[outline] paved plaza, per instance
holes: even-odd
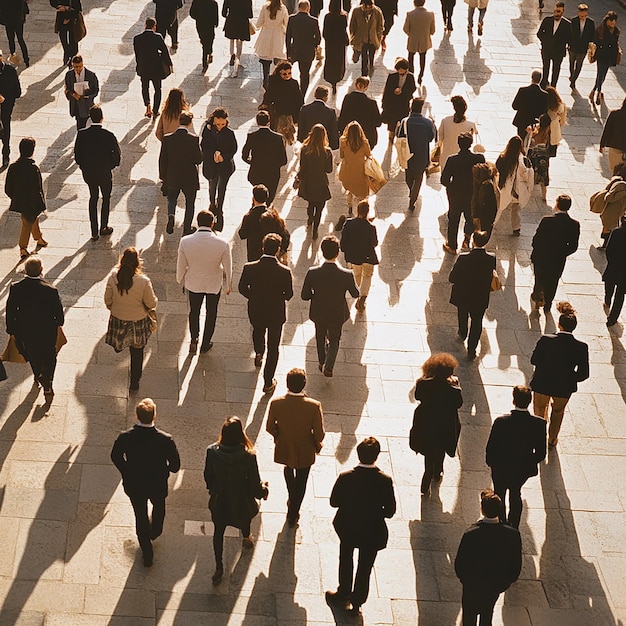
[[[298,163],[293,155],[275,202],[293,235],[289,259],[295,282],[280,354],[277,395],[285,393],[285,373],[294,366],[307,368],[307,393],[322,402],[327,436],[311,475],[298,529],[287,527],[283,469],[273,463],[273,442],[264,429],[268,401],[253,353],[245,299],[235,292],[221,298],[214,348],[206,355],[188,356],[187,302],[175,279],[176,254],[182,226],[181,207],[174,236],[165,234],[166,202],[157,185],[158,143],[153,122],[145,118],[131,42],[155,7],[137,0],[84,0],[88,37],[79,45],[87,67],[98,74],[106,126],[116,134],[122,147],[122,165],[114,174],[110,238],[91,243],[87,208],[88,190],[72,157],[76,128],[63,93],[62,50],[53,29],[54,13],[47,2],[31,3],[26,30],[32,66],[19,65],[23,94],[13,113],[12,159],[22,136],[36,137],[35,159],[43,172],[48,210],[41,229],[50,246],[41,252],[47,278],[58,287],[66,312],[67,345],[61,350],[52,407],[46,412],[27,365],[7,365],[9,378],[0,388],[0,625],[93,626],[211,625],[290,626],[345,623],[445,626],[459,624],[461,589],[452,565],[462,531],[479,517],[479,491],[491,483],[483,455],[492,420],[511,409],[511,386],[530,380],[530,355],[541,333],[555,331],[556,318],[531,315],[531,240],[537,224],[561,192],[573,196],[572,216],[581,221],[580,247],[568,261],[556,298],[570,300],[579,314],[576,336],[590,344],[591,375],[568,405],[559,443],[524,489],[525,507],[521,523],[524,557],[521,578],[498,601],[494,623],[515,626],[606,626],[626,623],[626,339],[622,320],[608,332],[602,305],[600,222],[588,209],[588,197],[607,183],[608,161],[597,152],[601,128],[609,110],[622,104],[626,87],[625,67],[610,70],[605,87],[606,103],[596,108],[587,100],[596,68],[585,64],[577,93],[569,94],[565,61],[559,87],[570,112],[557,158],[552,161],[547,205],[537,190],[522,214],[522,237],[511,238],[507,212],[489,242],[505,289],[492,296],[477,360],[469,363],[456,336],[456,311],[449,303],[452,257],[442,252],[448,204],[437,173],[429,178],[414,213],[406,213],[407,190],[382,130],[375,153],[392,179],[374,200],[381,258],[364,314],[351,309],[333,379],[318,373],[313,326],[299,294],[306,269],[320,259],[319,244],[346,206],[335,178],[317,242],[307,236],[305,204],[290,186]],[[492,162],[514,131],[510,102],[541,61],[535,35],[540,18],[535,0],[491,0],[481,39],[466,31],[466,5],[458,0],[452,34],[443,35],[439,3],[429,0],[426,5],[437,13],[437,28],[424,82],[427,101],[437,122],[451,113],[450,95],[464,95]],[[356,464],[355,444],[369,434],[381,439],[380,466],[394,478],[399,511],[389,523],[389,546],[378,555],[369,599],[358,619],[334,614],[324,601],[324,591],[337,586],[338,541],[331,524],[330,490],[338,473]],[[171,479],[164,534],[155,544],[155,566],[144,570],[135,534],[133,513],[109,454],[116,435],[134,423],[134,402],[148,395],[158,404],[158,426],[174,435],[184,468]],[[214,567],[208,497],[202,475],[206,446],[215,441],[225,416],[240,415],[256,447],[262,479],[270,482],[270,496],[253,522],[254,552],[241,554],[241,540],[230,530],[226,540],[224,581],[215,589],[210,580]],[[194,109],[196,133],[212,107],[226,106],[241,149],[262,95],[261,68],[250,44],[245,44],[240,75],[232,78],[227,42],[218,28],[214,63],[201,75],[201,50],[187,2],[180,12],[180,45],[164,90],[181,85]],[[407,447],[413,411],[412,388],[425,358],[442,350],[457,355],[464,400],[458,457],[446,460],[444,479],[427,501],[418,492],[424,462]],[[128,397],[128,352],[117,355],[103,342],[109,316],[103,302],[105,280],[128,245],[139,248],[159,299],[159,329],[149,341],[139,395]],[[246,167],[238,156],[226,199],[224,236],[232,240],[235,287],[246,258],[236,230],[251,201]],[[8,212],[8,198],[0,193],[0,266],[2,299],[21,274],[18,248],[19,216]],[[380,96],[386,75],[407,41],[400,30],[410,1],[402,0],[385,56],[378,55],[370,95]],[[593,0],[590,13],[597,23],[608,9],[618,10],[621,29],[626,28],[626,12],[615,0]],[[350,63],[335,101],[339,105],[361,66]],[[203,179],[196,210],[208,207],[207,182]],[[321,80],[321,65],[314,66],[311,86]],[[575,14],[575,2],[567,2],[566,15]]]

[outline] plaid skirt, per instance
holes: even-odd
[[[137,348],[144,348],[152,332],[152,321],[149,316],[137,321],[123,321],[111,315],[105,339],[105,343],[113,347],[115,351],[119,353],[126,348],[130,347]]]

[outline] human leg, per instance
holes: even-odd
[[[276,369],[279,356],[279,349],[282,333],[283,324],[277,324],[268,327],[267,356],[263,375],[266,387],[267,386],[271,385],[273,380]]]
[[[151,562],[153,557],[153,550],[150,535],[151,531],[147,508],[148,497],[144,495],[129,496],[135,514],[136,532],[139,543],[143,553],[144,562]]]
[[[409,63],[409,70],[412,74],[414,71],[414,62],[415,52],[407,51],[407,59]]]
[[[507,519],[506,510],[506,494],[509,489],[509,482],[508,477],[492,467],[492,481],[494,488],[494,492],[500,497],[502,505],[499,518],[505,524]]]
[[[339,585],[337,591],[338,599],[349,599],[352,592],[354,566],[353,559],[354,547],[342,541],[340,543],[339,566]]]
[[[100,190],[98,183],[94,180],[86,181],[90,192],[89,205],[89,215],[92,237],[95,238],[99,236],[99,227],[97,209]]]
[[[205,324],[203,334],[203,338],[201,346],[201,351],[204,352],[211,348],[212,343],[211,341],[215,329],[217,312],[221,291],[216,294],[206,294],[206,311]]]
[[[110,209],[110,202],[112,190],[112,178],[110,176],[100,182],[100,189],[102,196],[101,216],[100,223],[101,230],[108,228]]]
[[[607,321],[607,325],[612,325],[616,323],[618,319],[622,309],[624,301],[624,291],[622,288],[618,288],[615,293],[613,303]]]
[[[476,8],[469,5],[468,6],[467,16],[468,26],[468,30],[471,30],[473,27],[473,18],[475,9]]]
[[[226,525],[218,522],[214,519],[213,521],[214,527],[213,542],[213,546],[216,565],[216,570],[223,566],[223,550],[224,536]]]
[[[409,207],[414,207],[419,195],[424,175],[425,170],[421,170],[414,173],[414,177],[412,185],[411,185],[409,201]]]
[[[136,348],[131,346],[129,349],[130,351],[130,386],[133,388],[137,388],[142,375],[144,348]]]
[[[30,237],[33,227],[34,223],[29,221],[21,214],[21,227],[18,242],[19,247],[22,252],[27,252],[28,246],[30,241]]]
[[[252,327],[252,333],[253,347],[256,355],[263,355],[265,352],[265,344],[266,326],[262,324],[258,324]]]
[[[548,84],[550,67],[551,63],[551,58],[547,52],[546,53],[542,48],[541,52],[542,62],[542,77],[540,83],[541,87],[544,89]]]
[[[309,59],[305,60],[300,59],[298,63],[300,75],[300,85],[303,97],[306,97],[306,92],[307,92],[310,80],[310,70],[312,62],[312,58],[310,61]]]
[[[326,360],[326,354],[327,350],[326,346],[327,324],[324,322],[315,322],[315,333],[316,345],[318,357],[319,366],[323,366]]]
[[[448,247],[455,251],[457,250],[458,229],[462,212],[462,206],[454,202],[449,197],[448,223],[447,234],[447,239],[446,243]]]
[[[356,284],[359,289],[359,292],[361,292],[361,284],[363,276],[363,264],[352,264],[352,269]]]
[[[325,204],[324,201],[313,203],[313,236],[315,237],[318,230],[321,219],[322,214]]]
[[[418,78],[418,83],[421,84],[425,70],[426,60],[426,52],[420,52],[419,54],[420,68]]]
[[[548,444],[554,446],[558,441],[558,437],[563,419],[565,409],[570,398],[551,397],[551,410],[548,431]]]
[[[482,332],[482,323],[485,309],[480,309],[476,310],[470,310],[469,315],[471,320],[468,339],[468,354],[475,352]]]
[[[521,495],[521,489],[524,483],[524,481],[517,480],[510,483],[509,488],[509,512],[507,520],[509,525],[513,526],[515,528],[519,528],[519,527],[523,506]]]
[[[357,609],[366,601],[369,594],[369,589],[371,573],[377,554],[377,550],[370,548],[359,547],[357,569],[353,589],[351,596],[351,601],[353,608]]]
[[[268,83],[272,61],[268,59],[259,59],[262,66],[263,78],[263,87],[266,88]]]
[[[430,486],[432,479],[434,475],[434,457],[429,454],[424,454],[424,471],[421,482],[420,491],[422,495],[430,495]]]
[[[544,312],[549,312],[557,290],[559,280],[562,274],[563,268],[550,268],[550,271],[546,272],[543,279],[544,283],[543,293],[544,291]]]
[[[7,98],[0,105],[0,117],[4,130],[2,138],[3,147],[2,150],[2,165],[9,164],[11,129],[11,118],[14,105],[14,99]]]
[[[533,391],[533,410],[535,415],[542,418],[547,421],[548,419],[548,408],[550,401],[550,396]]]
[[[511,212],[511,226],[514,233],[518,233],[521,229],[521,207],[518,202],[514,202],[510,204]]]
[[[161,496],[151,496],[150,500],[153,506],[152,513],[151,523],[150,538],[154,540],[162,534],[165,515],[165,497]]]
[[[475,593],[473,591],[468,585],[463,585],[462,600],[462,626],[476,626],[479,612],[479,607],[476,601]]]
[[[582,69],[585,54],[577,53],[570,50],[569,55],[570,86],[573,89]]]
[[[188,291],[189,301],[189,327],[191,339],[191,342],[197,342],[199,337],[199,318],[202,304],[204,300],[205,294]]]
[[[162,97],[162,78],[152,78],[151,81],[153,85],[155,90],[153,104],[153,112],[155,116],[159,113],[160,105]]]
[[[150,99],[149,90],[150,80],[144,76],[140,76],[141,84],[141,92],[144,105],[150,111]]]
[[[468,327],[469,311],[467,308],[458,306],[457,309],[458,330],[458,334],[464,341],[468,334]]]
[[[185,212],[183,226],[183,235],[189,234],[192,228],[192,224],[195,212],[195,203],[197,190],[193,188],[185,188],[183,192],[185,199]]]
[[[329,324],[327,333],[328,335],[328,344],[325,363],[324,366],[325,371],[333,371],[334,366],[339,347],[342,329],[342,324],[334,322]]]
[[[310,471],[310,467],[294,469],[294,474],[289,495],[289,502],[288,517],[291,522],[295,523],[299,517],[299,513],[302,502],[305,495],[307,482]]]

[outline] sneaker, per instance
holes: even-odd
[[[168,215],[168,220],[166,228],[166,232],[169,234],[173,234],[174,228],[174,215]]]

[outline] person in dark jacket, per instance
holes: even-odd
[[[429,497],[431,492],[431,484],[433,480],[440,481],[443,474],[443,465],[446,453],[451,457],[455,456],[461,428],[458,412],[463,403],[462,390],[458,379],[453,373],[459,362],[449,353],[439,353],[432,356],[425,361],[422,367],[422,377],[416,381],[414,396],[420,405],[415,409],[409,444],[416,454],[424,454],[424,473],[422,478],[420,491],[423,496]]]
[[[393,140],[398,122],[409,115],[409,109],[411,100],[416,89],[416,85],[414,75],[409,70],[409,64],[407,60],[403,58],[398,58],[394,66],[395,72],[388,75],[384,86],[382,98],[382,121],[387,124],[390,142]]]
[[[612,110],[606,119],[601,137],[599,150],[602,155],[605,147],[609,147],[609,153],[608,157],[609,163],[609,169],[612,175],[615,173],[615,169],[619,164],[620,168],[624,162],[624,154],[626,154],[626,98],[625,98],[620,109]]]
[[[155,428],[156,414],[156,405],[151,398],[145,398],[136,405],[137,422],[131,429],[120,434],[115,441],[111,453],[111,459],[122,476],[123,487],[131,502],[135,515],[137,536],[143,553],[143,561],[145,568],[153,565],[153,552],[152,541],[161,535],[166,511],[165,502],[168,492],[168,480],[170,473],[177,473],[180,468],[180,457],[175,443],[170,434]],[[147,508],[148,499],[152,504],[152,515],[150,521]]]
[[[524,385],[518,385],[513,388],[513,409],[510,414],[496,418],[492,426],[486,449],[486,463],[491,469],[494,490],[504,504],[499,520],[519,529],[522,509],[521,489],[527,479],[538,474],[538,464],[546,457],[546,421],[539,417],[532,416],[528,410],[532,397],[531,388]],[[507,490],[509,494],[509,512],[507,517],[505,509],[505,498]]]
[[[471,202],[471,213],[475,229],[487,232],[490,238],[498,208],[498,203],[496,190],[497,186],[496,178],[497,174],[497,169],[493,163],[479,163],[473,166],[472,172],[473,184]],[[465,239],[461,247],[466,248]],[[469,240],[467,246],[469,249]]]
[[[571,40],[571,24],[570,20],[564,17],[565,6],[564,2],[559,0],[555,5],[552,16],[543,19],[538,29],[537,36],[541,44],[541,55],[543,63],[541,86],[544,90],[547,85],[549,76],[550,68],[552,64],[552,75],[549,85],[556,87],[560,72],[562,62],[566,52],[566,48],[569,44]]]
[[[225,37],[230,40],[230,66],[234,66],[235,62],[240,63],[244,41],[250,41],[250,29],[249,20],[253,17],[252,0],[225,0],[223,4],[222,15],[225,19],[224,28]]]
[[[455,571],[463,586],[462,605],[462,614],[463,626],[476,626],[477,620],[480,616],[480,624],[491,625],[494,608],[500,594],[507,590],[519,577],[522,565],[522,551],[520,531],[501,522],[498,519],[502,506],[501,498],[491,490],[482,490],[481,495],[481,512],[483,517],[466,531],[461,540],[454,563]]]
[[[289,17],[286,33],[286,52],[288,60],[292,63],[298,63],[300,78],[300,87],[303,97],[306,97],[309,81],[310,68],[316,53],[316,48],[320,45],[321,37],[317,18],[310,15],[310,5],[309,0],[299,0],[297,7],[297,12]]]
[[[604,99],[604,95],[602,91],[602,86],[610,67],[615,67],[618,63],[618,54],[620,54],[620,46],[619,42],[620,30],[616,25],[618,16],[615,11],[609,11],[604,17],[600,26],[595,30],[594,41],[596,48],[595,56],[597,71],[594,87],[589,95],[590,99],[593,103],[594,93],[597,92],[595,103],[600,105]]]
[[[527,134],[527,127],[535,124],[543,114],[547,113],[548,97],[548,93],[539,85],[542,75],[540,71],[536,70],[531,73],[531,84],[527,86],[519,88],[513,101],[512,107],[516,112],[512,123],[517,129],[517,134],[523,141]]]
[[[375,3],[377,7],[381,9],[384,20],[384,25],[381,43],[381,47],[384,52],[386,49],[386,39],[394,23],[395,18],[398,14],[398,0],[377,0]]]
[[[314,101],[302,107],[299,113],[298,122],[298,141],[303,142],[308,136],[311,130],[315,124],[321,124],[326,129],[329,146],[331,150],[335,150],[339,148],[339,138],[337,116],[335,110],[327,105],[329,91],[326,86],[318,86],[315,90],[314,97]]]
[[[385,520],[393,517],[396,511],[396,501],[391,477],[383,473],[375,464],[380,452],[380,443],[373,437],[367,437],[356,447],[360,465],[339,475],[333,487],[330,499],[330,505],[338,510],[332,523],[340,540],[339,571],[339,585],[336,592],[327,591],[325,596],[328,603],[356,614],[360,614],[360,607],[367,600],[371,573],[378,551],[386,547],[388,539],[388,530]],[[359,551],[356,575],[353,581],[353,554],[357,547]]]
[[[489,234],[484,231],[474,231],[473,236],[473,249],[467,254],[463,254],[458,257],[449,276],[449,281],[453,284],[450,303],[456,306],[458,311],[458,336],[463,341],[468,337],[467,351],[468,359],[473,360],[476,356],[476,350],[482,331],[482,321],[489,302],[493,272],[496,266],[496,257],[485,250],[485,246],[489,239]],[[468,336],[468,317],[471,322]]]
[[[10,148],[11,126],[11,118],[15,102],[21,95],[21,87],[17,72],[14,66],[5,62],[0,49],[0,119],[3,129],[2,138],[2,168],[6,168],[9,164]]]
[[[69,109],[70,115],[76,119],[77,129],[80,130],[85,127],[89,116],[89,111],[94,102],[95,97],[99,94],[99,82],[95,73],[84,67],[83,59],[81,55],[75,55],[71,61],[72,68],[65,74],[65,82],[64,93],[69,102]]]
[[[261,218],[265,213],[267,209],[268,195],[268,188],[261,184],[253,186],[252,195],[252,208],[243,216],[242,223],[238,232],[240,239],[246,240],[247,250],[247,258],[248,262],[255,261],[261,258],[262,254],[262,242],[265,232],[261,223]]]
[[[20,156],[16,162],[9,166],[5,181],[5,192],[11,200],[9,210],[19,212],[21,216],[21,229],[19,237],[20,256],[23,261],[29,256],[28,247],[31,234],[37,243],[37,249],[45,247],[49,244],[44,240],[39,225],[38,216],[46,210],[41,173],[38,167],[32,158],[36,143],[34,138],[28,137],[21,140],[19,146]]]
[[[89,208],[92,241],[97,241],[100,236],[107,236],[113,233],[113,228],[108,225],[112,184],[112,170],[120,164],[121,154],[118,142],[114,134],[102,127],[103,117],[102,110],[99,105],[93,105],[89,111],[91,125],[78,133],[74,150],[75,161],[79,166],[90,191]],[[100,191],[102,195],[102,202],[100,226],[98,224],[97,207]]]
[[[622,216],[620,226],[611,231],[606,246],[607,265],[601,277],[605,284],[605,290],[604,303],[605,309],[610,309],[606,324],[608,328],[616,324],[623,306],[626,289],[626,216]]]
[[[193,0],[189,14],[191,18],[195,20],[196,24],[196,28],[202,47],[202,71],[206,72],[209,64],[213,62],[213,47],[215,35],[215,29],[218,25],[218,5],[216,0]]]
[[[181,0],[153,0],[156,7],[155,13],[156,25],[156,32],[160,34],[165,42],[166,34],[170,35],[172,47],[174,50],[178,48],[178,29],[179,25],[177,17],[177,10],[182,4]]]
[[[26,67],[29,67],[30,63],[28,51],[24,37],[24,27],[26,16],[29,12],[28,3],[24,0],[2,0],[0,3],[0,14],[4,23],[9,45],[11,56],[16,53],[15,37],[17,36],[18,43],[22,52],[22,56]]]
[[[441,184],[445,186],[449,204],[448,217],[447,239],[443,246],[444,250],[451,254],[456,254],[458,231],[461,215],[465,218],[463,248],[469,248],[470,237],[474,229],[471,206],[473,187],[473,167],[479,163],[486,163],[483,155],[479,153],[474,153],[470,151],[473,140],[473,133],[462,133],[457,140],[459,148],[458,154],[451,156],[447,160],[441,175]]]
[[[63,60],[63,65],[69,65],[71,60],[78,52],[78,43],[75,36],[74,28],[75,24],[83,10],[81,0],[50,0],[50,6],[56,9],[54,32],[58,33],[60,41],[62,45],[64,55]]]
[[[356,120],[361,126],[370,146],[371,150],[375,147],[378,137],[378,127],[382,125],[382,120],[378,105],[376,101],[365,94],[371,81],[368,77],[361,76],[356,79],[354,91],[347,94],[344,98],[338,120],[338,128],[341,135],[349,123]]]
[[[324,18],[322,33],[325,44],[325,59],[323,71],[323,78],[331,84],[333,94],[337,94],[337,84],[345,77],[346,63],[346,49],[349,42],[347,30],[347,13],[341,10],[341,0],[330,0],[327,14]]]
[[[228,111],[223,108],[215,108],[209,116],[202,130],[200,144],[203,157],[203,166],[202,171],[204,176],[209,182],[210,210],[216,217],[215,231],[222,231],[224,225],[223,208],[226,190],[228,182],[235,170],[234,157],[238,148],[235,134],[228,125]]]
[[[254,545],[250,529],[251,521],[258,513],[259,509],[258,499],[267,499],[269,491],[267,482],[261,483],[256,456],[252,443],[245,434],[240,418],[233,416],[226,419],[217,442],[207,447],[204,477],[209,494],[209,507],[214,525],[213,544],[216,566],[212,579],[213,585],[219,585],[223,577],[223,540],[226,527],[232,526],[241,530],[243,535],[242,548],[251,549]]]
[[[570,82],[570,87],[573,91],[576,87],[576,81],[580,74],[588,49],[589,43],[593,41],[595,32],[595,21],[588,16],[588,4],[579,4],[577,8],[577,16],[571,20],[571,40],[568,48],[569,54]]]

